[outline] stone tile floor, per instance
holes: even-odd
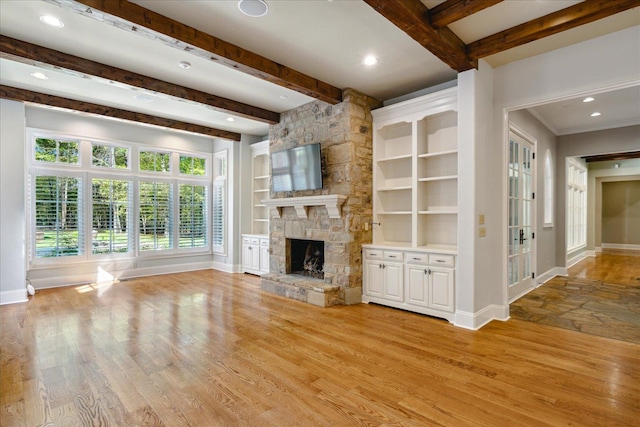
[[[617,272],[626,269],[632,275],[624,274],[624,280],[615,280],[622,283],[607,283],[600,279],[604,276],[593,271],[590,277],[575,277],[584,273],[584,266],[569,271],[569,277],[557,276],[510,305],[510,314],[514,318],[605,337],[640,344],[640,276],[636,274],[640,264],[640,257],[635,257],[604,254],[601,259],[587,260],[586,263],[605,265],[604,271],[612,269]]]

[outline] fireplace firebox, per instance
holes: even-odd
[[[299,239],[287,239],[286,274],[296,274],[319,279],[324,279],[324,241]]]

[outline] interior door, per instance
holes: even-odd
[[[508,296],[510,302],[525,294],[534,287],[534,223],[535,202],[534,189],[534,177],[535,177],[533,144],[517,133],[510,131],[509,140],[508,195],[508,252],[507,267]]]

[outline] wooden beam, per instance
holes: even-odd
[[[467,57],[465,44],[447,27],[437,29],[431,26],[428,16],[429,10],[420,0],[363,0],[371,7],[391,22],[453,69],[459,72],[468,70],[477,66],[477,63]]]
[[[469,57],[475,60],[495,54],[560,32],[574,28],[581,25],[596,21],[629,9],[640,6],[640,0],[586,0],[572,6],[484,38],[469,44],[467,50]]]
[[[342,90],[235,45],[222,40],[179,22],[125,0],[79,0],[74,2],[111,16],[117,18],[116,25],[154,39],[164,40],[169,37],[171,46],[180,48],[207,59],[250,75],[332,104],[336,104],[342,102]],[[69,0],[58,0],[60,4],[91,17],[92,12],[69,5]],[[164,36],[158,38],[158,33]]]
[[[585,161],[587,162],[610,161],[623,160],[640,158],[640,151],[632,151],[634,152],[617,153],[597,155],[588,156],[584,156]]]
[[[137,87],[193,102],[210,106],[219,111],[270,124],[279,123],[280,117],[279,113],[270,111],[246,104],[156,79],[139,74],[43,47],[2,35],[0,35],[0,51],[4,57],[9,55],[22,62],[28,61],[47,64],[64,69],[98,77],[130,86]]]
[[[200,134],[212,137],[221,138],[236,141],[240,141],[240,134],[232,132],[155,116],[115,108],[36,92],[4,85],[0,85],[0,98],[49,106],[120,119],[130,121],[139,122],[172,129]]]
[[[429,10],[429,18],[431,25],[435,28],[442,28],[452,23],[462,19],[480,11],[503,1],[504,0],[448,0]]]

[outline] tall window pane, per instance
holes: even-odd
[[[129,251],[129,230],[128,224],[131,200],[130,192],[130,183],[124,180],[92,179],[92,250],[93,254],[122,253]]]
[[[213,210],[212,214],[213,230],[213,251],[217,253],[225,253],[226,219],[226,205],[227,183],[227,150],[214,154],[213,163],[213,172],[214,176],[213,185]]]
[[[586,232],[587,178],[587,171],[586,167],[574,159],[568,158],[567,179],[567,249],[572,250],[580,247],[586,245]]]
[[[81,182],[80,178],[48,176],[35,176],[35,252],[36,258],[74,256],[82,254],[82,237],[79,233],[81,213]]]
[[[172,220],[172,196],[171,192],[172,186],[168,183],[146,182],[140,182],[139,201],[139,247],[140,251],[155,251],[173,249]]]
[[[195,185],[179,184],[179,214],[180,218],[179,231],[179,248],[186,248],[205,247],[207,244],[207,233],[206,190],[206,186],[200,185]]]

